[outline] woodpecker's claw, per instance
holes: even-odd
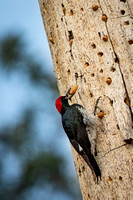
[[[95,107],[94,110],[94,115],[96,115],[96,109],[99,109],[101,113],[102,112],[104,111],[100,110],[102,109],[97,106],[99,102],[99,101],[102,96],[100,96],[96,101]]]

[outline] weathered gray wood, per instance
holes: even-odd
[[[91,199],[98,199],[102,200],[113,199],[132,199],[133,195],[133,144],[128,144],[123,140],[133,139],[132,119],[133,103],[133,14],[133,0],[97,0],[93,1],[79,0],[39,0],[42,16],[50,47],[59,88],[61,95],[64,95],[67,89],[76,84],[80,87],[73,98],[73,102],[81,104],[87,109],[89,113],[93,112],[96,99],[100,96],[102,96],[99,103],[99,107],[104,111],[104,117],[98,120],[99,125],[97,129],[98,138],[97,145],[98,156],[96,158],[100,166],[102,173],[102,181],[97,185],[95,180],[91,171],[86,165],[82,158],[73,150],[74,159],[82,194],[84,200]],[[98,8],[95,12],[91,5],[97,5]],[[103,14],[107,15],[107,21],[102,19]]]

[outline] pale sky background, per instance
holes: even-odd
[[[28,47],[27,51],[31,54],[37,56],[37,60],[43,64],[45,62],[47,65],[47,69],[49,72],[54,74],[53,70],[54,71],[52,62],[49,48],[46,36],[44,29],[40,11],[38,0],[0,0],[0,38],[1,38],[11,33],[17,33],[23,36],[26,42]],[[24,106],[29,105],[32,99],[40,98],[41,102],[41,97],[35,91],[31,92],[31,89],[24,80],[20,80],[19,75],[8,77],[0,71],[0,114],[0,127],[5,125],[8,123],[15,123],[16,119],[20,118],[19,114],[23,107]],[[61,120],[59,115],[55,109],[54,100],[51,102],[48,101],[51,94],[47,94],[47,112],[51,113],[55,113],[52,119],[51,115],[47,117],[47,122],[43,126],[44,113],[40,114],[39,117],[38,124],[36,124],[36,128],[41,133],[37,136],[40,141],[44,139],[52,143],[54,139],[54,135],[44,135],[44,129],[50,132],[58,131],[58,127],[60,129]],[[74,173],[74,166],[72,158],[71,148],[69,142],[64,133],[62,128],[62,132],[59,136],[59,142],[56,146],[57,150],[60,154],[65,154],[67,158],[69,165],[67,166],[69,173]],[[5,162],[5,166],[7,169],[5,177],[8,175],[10,176],[13,173],[12,168],[16,167],[17,170],[17,163],[15,167],[15,159],[9,156]],[[57,198],[52,200],[62,199],[61,194],[57,194]],[[56,129],[55,126],[49,126],[49,124],[57,124]],[[8,162],[10,162],[10,171],[7,166]],[[40,191],[40,195],[44,195],[42,191]],[[39,200],[36,198],[31,198],[34,200]],[[34,197],[34,191],[32,195]],[[63,196],[63,200],[66,198]],[[31,93],[28,95],[30,91]]]
[[[52,62],[49,48],[42,21],[39,5],[37,0],[31,1],[33,0],[22,0],[24,1],[16,0],[0,0],[0,38],[7,35],[11,33],[17,33],[23,36],[24,37],[28,47],[27,51],[36,56],[37,56],[37,59],[43,63],[47,63],[47,70],[49,70],[51,74],[52,72],[53,74],[53,66]],[[8,82],[10,82],[10,88],[12,84],[12,88],[10,91],[9,86],[4,84],[3,79],[6,79],[5,78],[2,73],[1,75],[0,73],[0,89],[1,93],[4,92],[4,94],[0,96],[2,97],[1,101],[0,112],[2,108],[2,111],[3,115],[1,116],[4,121],[1,121],[0,123],[4,123],[9,119],[11,114],[11,117],[15,109],[17,109],[17,107],[14,108],[13,103],[15,101],[22,103],[25,99],[21,97],[28,91],[25,91],[24,81],[22,81],[24,85],[19,85],[19,91],[17,87],[18,87],[19,77],[15,77],[8,78]],[[10,95],[9,91],[14,94],[16,90],[20,94],[16,96]],[[9,105],[7,111],[7,104]],[[7,101],[9,102],[5,102],[5,100]],[[12,80],[9,79],[14,79]]]

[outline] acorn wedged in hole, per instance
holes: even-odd
[[[78,88],[78,85],[76,85],[72,87],[69,92],[69,95],[74,95]]]
[[[104,115],[105,114],[101,111],[97,114],[98,118],[102,118]]]

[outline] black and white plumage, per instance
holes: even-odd
[[[84,159],[89,166],[94,172],[98,181],[98,177],[102,178],[101,177],[101,172],[99,167],[95,159],[95,145],[96,139],[95,122],[95,118],[94,114],[90,115],[83,106],[82,106],[78,104],[74,104],[70,106],[68,102],[68,98],[65,96],[60,96],[56,101],[56,107],[57,109],[60,113],[62,117],[62,124],[65,131],[71,143],[75,149]]]

